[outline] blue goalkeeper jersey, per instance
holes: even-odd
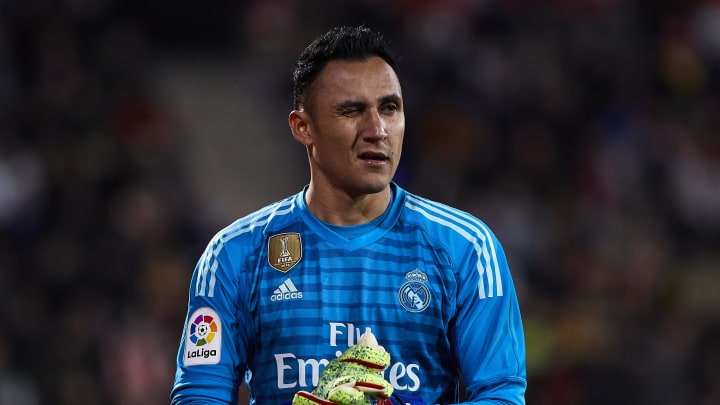
[[[523,405],[526,382],[524,337],[517,297],[503,248],[486,224],[463,211],[413,195],[392,182],[392,199],[384,215],[367,224],[347,227],[335,226],[319,221],[307,208],[303,191],[238,220],[218,233],[210,242],[195,269],[191,283],[188,312],[178,354],[172,403],[236,403],[239,384],[247,383],[252,402],[261,405],[288,404],[298,390],[312,391],[325,364],[356,343],[363,331],[372,331],[391,356],[391,365],[382,373],[398,393],[420,396],[427,404],[456,403],[465,396],[468,402],[496,401]],[[466,391],[459,392],[461,373]]]

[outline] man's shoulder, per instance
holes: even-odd
[[[448,241],[453,238],[469,239],[490,237],[492,232],[486,223],[470,212],[445,203],[423,197],[406,191],[404,199],[404,219],[421,227],[429,233],[437,235],[443,240]]]
[[[414,213],[425,220],[442,225],[450,221],[454,223],[481,223],[482,221],[473,214],[463,209],[450,205],[446,203],[431,199],[406,191],[405,190],[403,203],[405,208],[409,208],[410,212]]]
[[[270,232],[274,229],[280,229],[296,220],[300,208],[296,203],[296,194],[274,202],[246,215],[242,216],[223,228],[215,235],[214,239],[222,243],[227,243],[234,240],[241,239],[262,237],[265,233]]]

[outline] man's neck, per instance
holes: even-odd
[[[305,195],[306,204],[312,213],[321,221],[335,225],[346,226],[358,225],[372,221],[384,213],[391,201],[391,190],[389,186],[377,193],[354,196],[338,190],[320,190],[311,183]]]

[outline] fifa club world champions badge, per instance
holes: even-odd
[[[400,288],[398,294],[398,299],[403,308],[408,311],[414,313],[422,312],[429,306],[430,300],[430,291],[426,284],[428,280],[427,275],[418,269],[416,269],[404,275],[407,280]]]
[[[271,236],[268,241],[268,261],[271,266],[277,270],[283,272],[287,272],[299,262],[302,256],[302,247],[300,233],[284,233]]]

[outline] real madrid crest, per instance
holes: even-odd
[[[428,278],[426,274],[417,269],[416,269],[404,275],[407,280],[400,288],[398,294],[398,299],[403,308],[410,312],[415,313],[424,311],[429,306],[430,300],[430,291],[426,284]]]
[[[271,266],[277,270],[284,272],[288,271],[299,262],[302,256],[302,247],[300,233],[282,233],[270,237],[268,241],[268,261]]]

